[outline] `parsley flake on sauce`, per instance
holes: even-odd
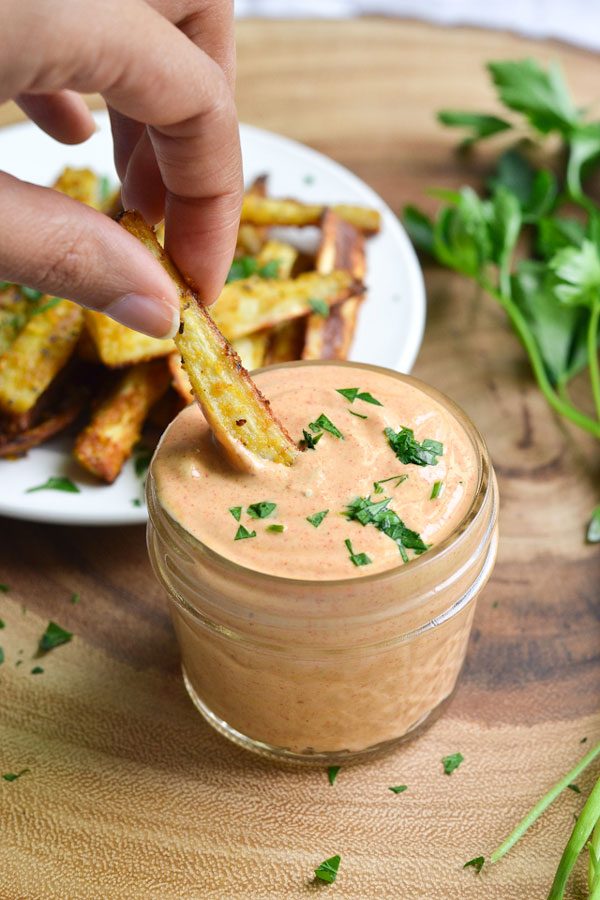
[[[468,861],[463,865],[463,869],[470,867],[473,867],[478,874],[484,866],[485,858],[482,856],[478,856]]]
[[[13,782],[15,781],[24,775],[30,772],[30,769],[26,768],[16,773],[5,773],[1,775],[2,779],[8,782]]]
[[[46,629],[39,642],[38,648],[40,652],[46,652],[71,641],[73,634],[64,629],[53,621],[50,621]]]
[[[324,413],[321,413],[314,422],[309,423],[309,427],[313,432],[322,431],[326,431],[339,439],[344,439],[344,437],[340,430],[338,429]]]
[[[304,446],[304,449],[311,450],[316,449],[316,445],[321,438],[323,433],[321,433],[314,435],[304,429],[303,430],[303,438],[299,443]]]
[[[373,563],[371,559],[366,553],[354,553],[350,539],[345,539],[344,543],[349,553],[350,560],[354,565],[358,567]]]
[[[414,431],[406,427],[402,427],[397,433],[391,428],[386,428],[384,432],[392,449],[403,464],[414,464],[420,466],[437,465],[439,461],[438,457],[444,454],[443,443],[430,439],[426,439],[420,444],[414,437]]]
[[[238,528],[234,537],[234,540],[239,540],[252,538],[256,538],[256,531],[249,531],[244,525],[240,525]]]
[[[241,517],[242,511],[242,507],[240,506],[236,506],[238,507],[233,507],[229,508],[229,511],[234,518],[235,520],[239,522]]]
[[[445,775],[451,775],[461,764],[464,760],[463,755],[459,752],[442,758],[442,762]]]
[[[442,492],[443,488],[443,481],[438,481],[434,482],[430,496],[430,499],[437,499]]]
[[[80,493],[80,489],[70,478],[62,476],[51,476],[46,482],[40,485],[29,488],[24,492],[29,493],[44,490],[55,490],[73,493]]]
[[[317,529],[329,512],[327,508],[326,510],[320,511],[305,518],[314,527]]]
[[[357,412],[352,410],[347,410],[348,413],[363,420],[368,419],[368,416]]]
[[[247,513],[251,518],[258,519],[268,518],[277,508],[277,504],[269,501],[262,501],[250,505],[247,509]]]
[[[330,766],[328,769],[328,780],[330,785],[333,786],[337,778],[339,772],[342,766]]]
[[[378,494],[383,492],[383,488],[380,486],[391,481],[395,481],[395,484],[391,487],[396,488],[410,477],[406,474],[400,474],[402,475],[387,477],[389,478],[382,479],[373,483],[374,489],[374,493]]]
[[[335,390],[351,403],[353,403],[355,399],[361,400],[368,403],[379,406],[383,406],[383,404],[375,398],[368,392],[361,392],[359,388],[349,388],[345,389],[337,389]]]
[[[324,318],[328,318],[330,314],[330,309],[328,305],[324,300],[317,298],[309,298],[308,302],[310,306],[314,313],[323,317]]]
[[[314,870],[316,878],[328,884],[334,883],[337,877],[339,867],[341,859],[340,855],[336,855],[324,861]]]
[[[408,785],[399,785],[397,786],[391,786],[390,785],[389,790],[395,794],[399,794],[404,792],[408,789]]]
[[[282,524],[271,524],[266,527],[266,531],[272,533],[283,533],[285,530],[285,526]]]
[[[34,675],[43,674],[44,672],[44,668],[40,666],[36,666],[31,669],[31,674]]]
[[[417,556],[429,549],[419,534],[406,526],[394,510],[389,509],[390,498],[383,498],[379,501],[374,502],[369,497],[358,497],[347,506],[344,514],[350,520],[356,520],[363,526],[374,525],[396,543],[404,563],[410,561],[406,550],[413,549]]]

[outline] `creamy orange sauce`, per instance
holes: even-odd
[[[450,411],[417,386],[380,372],[325,364],[321,366],[293,366],[264,371],[255,377],[258,385],[294,439],[301,439],[303,430],[323,412],[343,434],[342,440],[325,431],[314,450],[303,451],[292,468],[267,463],[250,473],[235,472],[225,460],[196,404],[184,410],[168,428],[151,468],[162,507],[187,531],[222,556],[255,571],[298,579],[325,580],[362,577],[403,564],[396,543],[375,527],[348,520],[341,514],[356,497],[371,495],[373,502],[390,496],[390,505],[407,527],[419,533],[427,545],[436,546],[453,532],[464,517],[477,490],[478,464],[472,441]],[[443,443],[444,451],[437,465],[402,464],[383,435],[387,426],[397,431],[404,425],[414,430],[416,440],[432,439]],[[335,390],[357,387],[372,394],[383,406],[378,406],[356,399],[352,404]],[[266,519],[253,519],[247,513],[248,506],[264,501],[276,503],[276,510]],[[344,541],[350,538],[354,553],[366,553],[373,562],[357,567],[352,562]],[[390,481],[381,485],[383,493],[374,493],[374,483],[401,474],[409,477],[400,484]],[[255,538],[234,540],[239,525],[257,533]],[[328,513],[317,529],[306,518],[327,509]],[[435,481],[443,482],[439,497],[430,499]],[[229,512],[230,507],[243,507],[239,523]],[[285,526],[282,534],[267,531],[273,524]]]

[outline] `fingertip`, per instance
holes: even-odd
[[[155,296],[129,293],[111,302],[103,309],[103,313],[129,328],[155,338],[162,339],[173,339],[179,328],[180,322],[180,311],[164,299]]]

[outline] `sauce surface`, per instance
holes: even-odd
[[[439,544],[455,530],[468,510],[477,488],[478,468],[475,450],[467,433],[448,408],[414,385],[383,373],[345,366],[327,365],[319,366],[293,366],[264,371],[256,376],[256,383],[271,402],[273,409],[294,439],[301,440],[304,430],[317,436],[308,426],[324,414],[343,435],[342,439],[324,430],[314,449],[306,449],[291,468],[268,463],[247,474],[233,470],[224,458],[196,404],[185,409],[167,429],[151,467],[162,506],[184,529],[217,553],[252,570],[296,579],[325,580],[362,577],[404,564],[397,543],[374,525],[349,520],[341,513],[358,497],[371,497],[372,503],[391,497],[389,505],[408,529],[417,532],[428,546]],[[397,433],[402,427],[412,428],[416,441],[435,440],[444,445],[436,465],[404,464],[394,453],[383,430],[390,427]],[[352,403],[336,390],[357,388],[372,395],[382,406],[356,398]],[[252,518],[247,507],[264,502],[277,504],[266,518]],[[356,566],[344,541],[350,539],[354,554],[366,554],[372,562]],[[329,510],[317,528],[306,518]],[[240,526],[257,537],[234,540]],[[435,482],[442,482],[438,496],[431,499]],[[239,521],[228,510],[242,507]],[[377,493],[374,482],[392,479],[381,484]],[[273,526],[285,526],[283,531],[268,530]],[[416,554],[408,549],[409,560]]]

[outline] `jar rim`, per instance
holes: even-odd
[[[490,461],[486,443],[479,430],[462,408],[445,394],[420,379],[382,366],[345,360],[296,360],[253,370],[252,375],[280,369],[331,366],[372,371],[411,385],[440,403],[453,414],[471,441],[477,462],[477,481],[472,500],[462,519],[448,536],[425,553],[412,559],[407,564],[401,561],[396,565],[372,574],[338,579],[303,579],[262,572],[236,562],[216,551],[193,535],[179,524],[159,502],[153,487],[152,465],[146,485],[147,503],[151,522],[158,509],[168,521],[172,531],[184,545],[198,549],[216,564],[237,573],[266,583],[292,587],[322,588],[328,586],[339,588],[350,585],[384,583],[388,580],[402,578],[402,573],[426,570],[427,566],[431,567],[459,543],[477,519],[492,485]],[[156,453],[161,449],[159,443]]]

